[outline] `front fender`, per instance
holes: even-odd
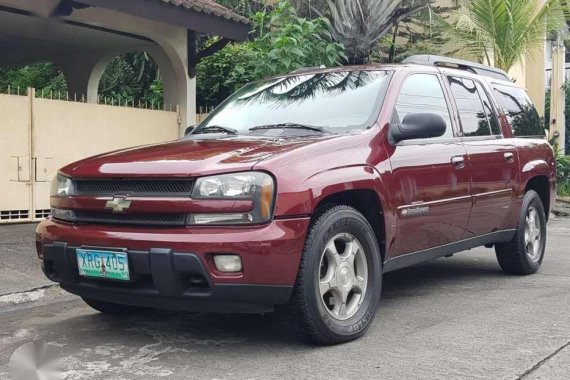
[[[313,175],[300,182],[295,186],[297,191],[293,192],[288,191],[279,193],[276,210],[276,217],[281,217],[297,215],[312,215],[320,203],[330,196],[352,190],[373,190],[376,194],[383,212],[386,238],[387,244],[393,240],[396,228],[396,214],[392,208],[387,189],[379,173],[374,167],[363,165],[342,167],[326,170]]]
[[[387,190],[377,171],[371,166],[354,166],[340,167],[318,173],[308,178],[303,184],[305,188],[310,189],[309,198],[305,205],[307,213],[312,214],[317,207],[323,200],[332,195],[346,191],[355,190],[375,190],[383,210],[386,213],[391,213]]]

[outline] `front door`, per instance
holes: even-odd
[[[394,109],[393,123],[398,123],[411,113],[438,113],[447,122],[447,131],[442,137],[417,140],[410,140],[393,145],[387,143],[386,148],[390,155],[391,170],[391,196],[394,209],[398,209],[397,234],[394,247],[390,253],[390,258],[451,243],[461,240],[468,221],[471,205],[469,173],[466,169],[467,156],[463,144],[455,131],[440,77],[433,74],[410,74],[402,84]]]

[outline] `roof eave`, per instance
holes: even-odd
[[[156,1],[142,0],[75,0],[75,2],[85,4],[90,6],[103,8],[144,18],[151,20],[181,27],[195,32],[211,34],[237,41],[244,41],[248,39],[250,30],[250,25],[242,22],[236,21],[212,14],[209,14],[190,9]]]

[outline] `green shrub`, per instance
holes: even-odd
[[[570,196],[570,156],[558,156],[557,159],[557,176],[558,194],[565,196]]]
[[[201,60],[197,67],[196,85],[197,89],[197,103],[198,107],[213,107],[219,104],[241,86],[253,78],[244,73],[240,79],[229,81],[230,77],[233,78],[236,65],[245,65],[250,48],[248,44],[241,44],[231,43],[221,50],[214,54]],[[207,45],[214,43],[218,39],[211,39]]]
[[[197,67],[197,106],[202,107],[216,106],[237,89],[252,81],[275,75],[287,73],[300,68],[323,65],[328,66],[340,65],[345,60],[343,44],[332,42],[325,17],[309,20],[298,16],[294,7],[287,1],[281,1],[272,8],[255,13],[252,19],[254,41],[238,44],[230,44],[215,54],[202,60]],[[210,44],[217,40],[210,40]]]

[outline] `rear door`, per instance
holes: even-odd
[[[506,229],[510,224],[513,204],[512,200],[518,167],[518,152],[511,140],[503,138],[496,110],[490,101],[488,93],[480,82],[475,79],[458,76],[447,76],[448,84],[454,99],[462,130],[463,138],[468,157],[467,167],[471,180],[471,191],[473,198],[473,205],[470,218],[464,235],[464,239]]]
[[[440,75],[434,74],[412,73],[403,80],[393,111],[392,123],[398,123],[411,113],[437,113],[446,121],[447,130],[443,137],[405,141],[394,145],[388,144],[386,148],[389,154],[392,168],[390,184],[392,195],[393,208],[398,210],[397,235],[392,257],[435,247],[458,241],[462,238],[468,220],[471,204],[469,174],[466,168],[466,151],[454,127]]]

